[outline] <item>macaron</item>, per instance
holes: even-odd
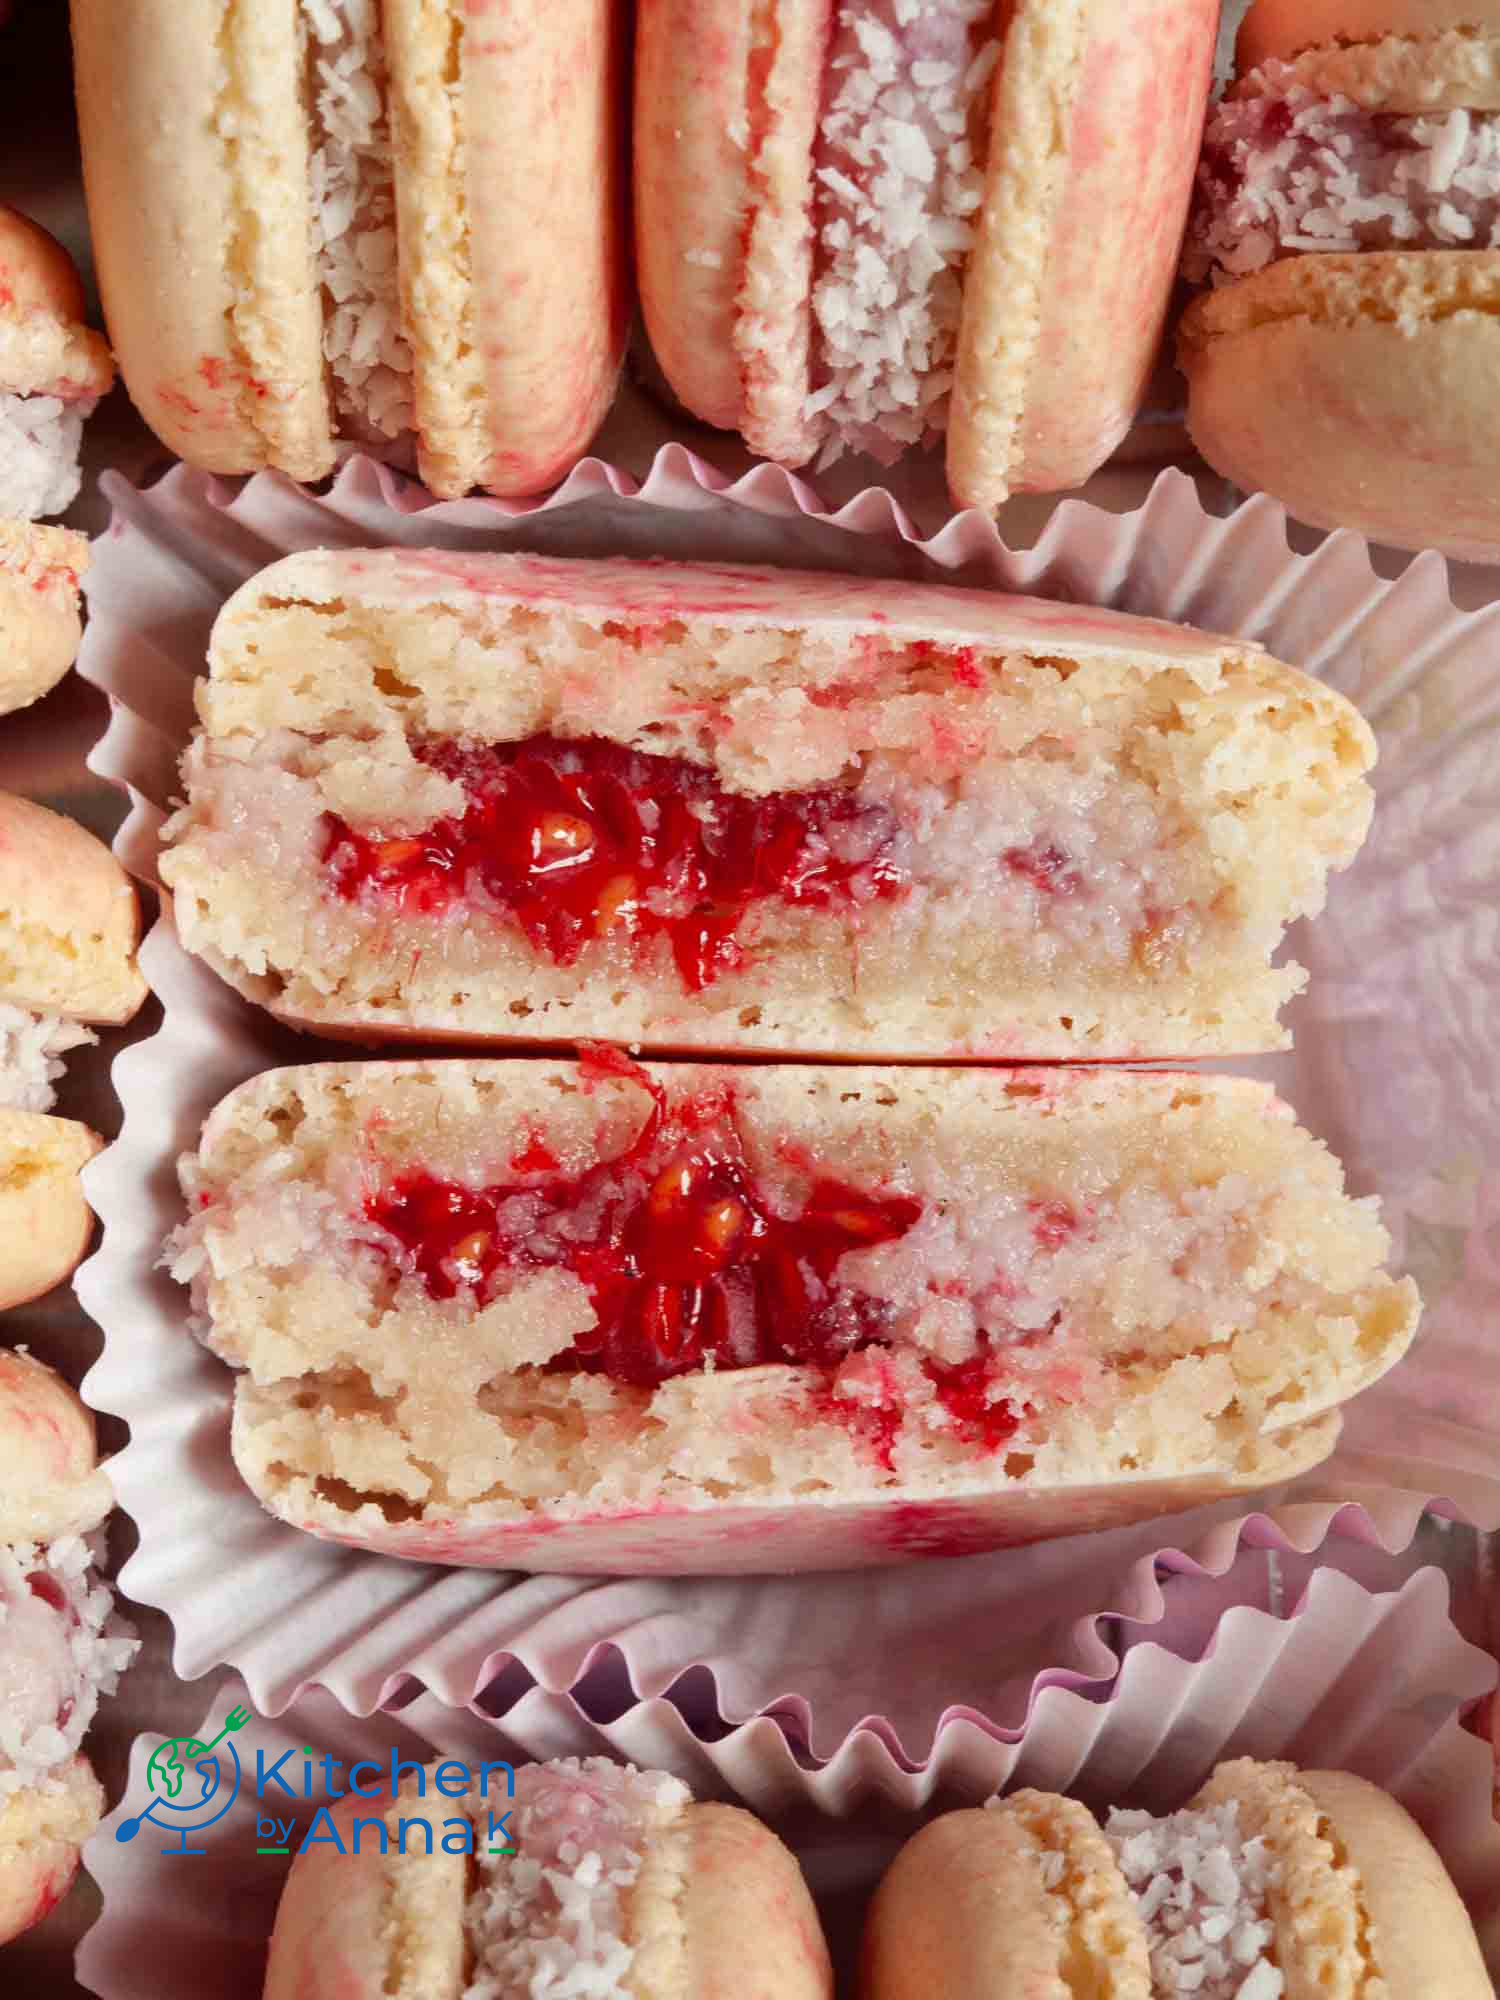
[[[613,395],[631,305],[622,217],[622,0],[304,0],[73,0],[72,19],[84,174],[105,315],[133,401],[161,440],[189,463],[219,473],[248,473],[267,466],[308,482],[329,475],[346,445],[416,466],[434,494],[532,494],[557,479],[587,445]]]
[[[861,2000],[1034,2000],[1086,1993],[1100,2000],[1160,2000],[1183,1993],[1210,2000],[1357,2000],[1376,1994],[1400,2000],[1488,2000],[1492,1992],[1472,1923],[1435,1849],[1401,1804],[1360,1776],[1243,1759],[1222,1763],[1187,1806],[1164,1816],[1114,1810],[1100,1824],[1077,1802],[1030,1789],[934,1820],[903,1847],[877,1890],[864,1935]]]
[[[1256,0],[1239,33],[1240,78],[1209,120],[1183,269],[1206,288],[1183,316],[1177,349],[1189,386],[1188,429],[1206,460],[1240,487],[1274,494],[1297,517],[1321,528],[1352,527],[1377,541],[1483,561],[1500,553],[1500,332],[1500,10],[1492,0]]]
[[[998,10],[976,0],[643,0],[638,13],[635,130],[636,251],[647,331],[667,381],[684,406],[768,458],[797,467],[859,449],[890,463],[906,448],[945,437],[948,480],[956,505],[994,506],[1016,491],[1059,489],[1083,481],[1130,430],[1153,366],[1179,248],[1206,100],[1218,7],[1212,0],[1018,0]]]
[[[83,424],[113,380],[113,363],[103,338],[83,324],[84,298],[79,276],[64,248],[41,227],[9,207],[0,206],[0,716],[27,705],[51,689],[75,660],[81,635],[79,580],[87,562],[87,540],[72,531],[31,525],[68,508],[80,488],[79,454]]]

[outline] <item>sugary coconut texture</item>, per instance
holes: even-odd
[[[80,0],[72,15],[85,169],[102,294],[131,395],[159,435],[191,463],[227,473],[273,466],[306,481],[330,472],[341,440],[369,443],[399,460],[412,453],[431,491],[530,493],[546,485],[586,445],[612,393],[624,341],[625,287],[615,203],[619,39],[610,0],[550,0],[523,34],[512,33],[486,0]]]
[[[1197,150],[1217,8],[1203,0],[1022,0],[998,12],[983,0],[772,0],[648,0],[640,14],[636,108],[638,253],[647,326],[668,382],[696,415],[741,431],[754,450],[791,464],[862,448],[884,459],[947,431],[950,486],[959,504],[994,505],[1013,492],[1079,482],[1117,445],[1137,411],[1159,339]]]
[[[1182,1055],[1281,1046],[1277,1008],[1302,983],[1300,968],[1270,964],[1287,922],[1321,908],[1328,871],[1352,860],[1369,820],[1370,731],[1343,698],[1250,647],[1142,621],[972,592],[765,571],[390,552],[290,557],[247,585],[221,613],[198,698],[202,727],[184,763],[187,804],[168,826],[163,864],[184,942],[278,1015],[329,1032],[495,1039],[600,1036],[652,1046],[1007,1057]],[[592,739],[667,758],[741,805],[771,796],[830,799],[844,815],[841,854],[871,863],[835,896],[800,903],[778,885],[746,904],[726,963],[694,991],[649,902],[615,922],[605,907],[571,959],[543,945],[473,880],[430,905],[408,903],[398,881],[342,888],[333,841],[336,824],[398,856],[466,809],[464,785],[419,756],[429,744],[508,745],[536,738]]]
[[[234,1455],[263,1504],[304,1528],[396,1552],[483,1563],[537,1531],[582,1524],[592,1566],[611,1568],[609,1523],[640,1561],[632,1515],[766,1508],[805,1561],[820,1514],[926,1500],[989,1500],[991,1541],[1029,1538],[1265,1482],[1324,1456],[1335,1436],[1323,1417],[1400,1358],[1416,1325],[1416,1288],[1380,1270],[1387,1242],[1371,1203],[1346,1199],[1336,1163],[1259,1084],[1148,1073],[666,1068],[651,1072],[518,1061],[318,1067],[269,1073],[224,1100],[183,1171],[191,1218],[175,1240],[173,1270],[192,1285],[208,1342],[237,1368]],[[625,1318],[609,1372],[579,1372],[567,1357],[599,1320],[585,1281],[593,1244],[640,1243],[644,1277],[683,1268],[655,1262],[654,1218],[690,1225],[683,1161],[738,1159],[738,1188],[773,1233],[812,1213],[852,1214],[817,1293],[801,1264],[799,1303],[767,1317],[749,1248],[710,1261],[729,1316],[724,1366],[688,1356],[660,1381],[612,1372],[656,1360]],[[396,1217],[424,1175],[460,1189],[499,1190],[439,1288]],[[725,1567],[783,1567],[776,1535],[725,1550]],[[545,1567],[573,1567],[566,1535],[540,1533]],[[820,1560],[848,1560],[847,1539],[827,1534]],[[516,1245],[475,1276],[491,1242]],[[865,1216],[894,1214],[900,1220],[873,1237]]]
[[[479,1831],[475,1857],[421,1854],[417,1835],[398,1853],[399,1823],[433,1811],[413,1790],[381,1809],[349,1800],[332,1809],[332,1820],[353,1859],[316,1849],[299,1854],[283,1891],[267,1968],[265,2000],[336,2000],[355,1969],[371,1990],[408,2000],[501,2000],[513,1994],[559,1991],[582,2000],[667,2000],[712,1991],[729,1965],[744,1989],[786,2000],[832,2000],[828,1955],[807,1888],[789,1851],[749,1814],[733,1806],[694,1804],[684,1785],[670,1776],[591,1757],[521,1767],[512,1792],[500,1777],[443,1808],[445,1814],[467,1813]],[[489,1815],[508,1811],[512,1853],[492,1857],[483,1846]],[[389,1852],[378,1856],[370,1818],[386,1822]]]

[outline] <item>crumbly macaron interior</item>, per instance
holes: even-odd
[[[285,1095],[223,1121],[206,1157],[184,1164],[191,1216],[175,1243],[174,1272],[192,1286],[211,1346],[239,1367],[235,1452],[253,1486],[298,1517],[335,1523],[367,1509],[389,1521],[707,1500],[970,1490],[974,1482],[1039,1486],[1197,1473],[1254,1461],[1266,1436],[1334,1405],[1393,1361],[1410,1338],[1415,1295],[1379,1271],[1386,1240],[1372,1208],[1343,1198],[1336,1163],[1258,1093],[1210,1093],[1194,1081],[1087,1079],[1038,1106],[1038,1083],[891,1071],[662,1072],[690,1138],[617,1170],[653,1114],[651,1093],[623,1079],[595,1080],[537,1065],[391,1070],[366,1098],[362,1079],[303,1072]],[[465,1219],[437,1252],[405,1226],[407,1196]],[[639,1260],[598,1291],[602,1262],[623,1241]],[[695,1206],[682,1168],[695,1162],[706,1197]]]
[[[501,603],[374,610],[350,596],[333,608],[281,604],[229,643],[200,699],[204,724],[184,763],[188,805],[168,826],[165,865],[184,935],[289,1017],[340,1023],[416,1020],[429,1029],[540,1036],[586,1032],[657,1044],[1002,1056],[1182,1054],[1279,1046],[1278,1007],[1302,982],[1298,967],[1270,963],[1287,922],[1321,907],[1327,870],[1352,858],[1369,817],[1365,746],[1351,717],[1321,712],[1310,686],[1249,656],[1167,670],[1113,659],[1082,662],[874,631],[668,621],[648,628]],[[566,960],[539,947],[480,860],[449,874],[450,893],[409,895],[400,868],[372,864],[346,893],[336,860],[353,844],[378,857],[448,843],[472,858],[476,798],[453,772],[490,756],[492,791],[511,756],[544,739],[652,759],[673,786],[713,790],[727,813],[775,798],[834,807],[847,893],[799,897],[775,883],[753,897],[712,980],[692,992],[672,957],[669,889],[639,890],[630,853],[609,876],[651,907],[590,906],[592,928]],[[315,687],[299,676],[310,650],[321,659]]]

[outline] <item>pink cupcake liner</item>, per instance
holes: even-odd
[[[1163,1615],[1157,1571],[1224,1575],[1243,1545],[1333,1556],[1357,1543],[1398,1558],[1431,1508],[1489,1530],[1500,1523],[1500,1366],[1489,1333],[1500,1313],[1500,716],[1500,612],[1455,610],[1440,559],[1417,558],[1394,583],[1376,578],[1363,544],[1347,534],[1294,556],[1279,508],[1257,499],[1224,520],[1206,515],[1190,480],[1164,473],[1132,514],[1063,502],[1031,550],[1008,550],[984,516],[961,514],[924,542],[890,495],[870,489],[830,515],[804,481],[765,466],[729,485],[676,445],[661,452],[643,484],[589,460],[545,503],[436,502],[386,470],[355,460],[322,498],[265,475],[237,489],[179,469],[146,493],[107,479],[115,519],[95,554],[83,672],[112,696],[113,721],[92,762],[133,800],[116,851],[149,881],[210,625],[221,600],[249,573],[292,547],[392,542],[752,559],[897,576],[944,576],[1155,613],[1257,638],[1354,697],[1381,739],[1380,808],[1367,849],[1291,947],[1314,977],[1293,1011],[1296,1053],[1252,1062],[1345,1157],[1353,1190],[1381,1194],[1398,1262],[1415,1269],[1429,1301],[1424,1334],[1409,1361],[1351,1407],[1343,1446],[1329,1465],[1248,1510],[1243,1501],[1033,1549],[846,1578],[596,1581],[427,1570],[331,1547],[271,1521],[237,1480],[226,1449],[230,1375],[186,1333],[186,1297],[155,1267],[163,1238],[180,1216],[172,1164],[223,1092],[269,1064],[324,1051],[277,1028],[180,951],[168,919],[148,939],[143,962],[165,1008],[160,1032],[121,1055],[113,1075],[126,1114],[121,1140],[89,1169],[89,1192],[107,1227],[103,1247],[79,1275],[81,1296],[108,1336],[85,1393],[132,1424],[132,1443],[113,1463],[118,1493],[141,1532],[123,1587],[172,1617],[179,1673],[232,1662],[263,1709],[277,1710],[314,1682],[360,1711],[384,1701],[408,1676],[459,1704],[512,1664],[547,1690],[564,1690],[614,1648],[635,1695],[658,1695],[696,1668],[710,1676],[715,1712],[730,1725],[774,1706],[827,1746],[878,1707],[904,1744],[924,1745],[954,1703],[1019,1718],[1035,1688],[1106,1684],[1117,1666],[1104,1619],[1151,1625]]]
[[[1500,1833],[1489,1812],[1489,1755],[1459,1724],[1460,1711],[1495,1685],[1496,1664],[1462,1639],[1446,1615],[1444,1579],[1423,1569],[1395,1593],[1370,1593],[1335,1570],[1320,1570],[1294,1617],[1243,1608],[1225,1615],[1205,1656],[1191,1661],[1146,1644],[1128,1654],[1110,1699],[1094,1702],[1059,1686],[1039,1693],[1023,1730],[1004,1735],[960,1714],[944,1722],[923,1765],[903,1765],[875,1724],[851,1733],[831,1759],[812,1768],[764,1717],[705,1743],[665,1701],[645,1700],[608,1723],[594,1721],[568,1696],[532,1688],[495,1717],[427,1695],[358,1720],[327,1694],[310,1694],[277,1721],[254,1718],[236,1740],[244,1764],[310,1746],[317,1757],[389,1756],[526,1759],[599,1753],[673,1771],[703,1796],[734,1799],[766,1817],[799,1853],[846,1974],[867,1896],[899,1842],[929,1815],[1023,1783],[1071,1792],[1096,1806],[1125,1802],[1164,1812],[1183,1802],[1222,1757],[1250,1755],[1353,1770],[1394,1791],[1431,1836],[1500,1963]],[[152,1801],[144,1767],[161,1736],[142,1735],[134,1745],[126,1794],[84,1854],[103,1895],[103,1913],[78,1953],[78,1977],[104,2000],[258,2000],[267,1944],[289,1860],[259,1856],[250,1784],[218,1823],[191,1837],[202,1858],[167,1857],[151,1823],[126,1845],[115,1834]],[[233,1680],[221,1688],[196,1734],[208,1741],[246,1690]],[[297,1820],[293,1849],[325,1794],[281,1806]]]

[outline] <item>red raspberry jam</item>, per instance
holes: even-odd
[[[31,1593],[57,1612],[62,1612],[66,1609],[67,1599],[59,1579],[50,1572],[43,1570],[35,1570],[27,1574],[26,1581]]]
[[[671,1131],[650,1148],[653,1162],[615,1159],[575,1175],[471,1189],[420,1171],[403,1175],[366,1199],[365,1214],[402,1245],[401,1263],[419,1273],[432,1296],[447,1300],[469,1285],[485,1300],[499,1272],[561,1267],[586,1285],[598,1322],[558,1364],[646,1387],[713,1362],[731,1369],[778,1361],[836,1366],[847,1354],[881,1337],[893,1315],[881,1300],[836,1283],[836,1267],[846,1252],[897,1239],[919,1218],[921,1203],[906,1196],[874,1196],[827,1179],[814,1181],[797,1216],[777,1216],[758,1189],[731,1129],[724,1125],[691,1135]]]
[[[924,1368],[934,1386],[936,1398],[954,1419],[963,1442],[993,1451],[1007,1443],[1019,1428],[1020,1414],[1010,1401],[987,1401],[991,1362],[988,1353],[983,1349],[968,1360],[950,1367],[929,1361]]]
[[[668,1106],[658,1084],[612,1049],[600,1074],[628,1074],[652,1092],[654,1108],[629,1150],[611,1160],[568,1174],[534,1133],[511,1158],[512,1180],[477,1189],[418,1170],[397,1176],[366,1198],[364,1215],[383,1232],[379,1245],[443,1301],[471,1287],[479,1304],[489,1301],[501,1273],[553,1268],[577,1275],[587,1289],[598,1323],[549,1365],[648,1388],[704,1366],[733,1369],[778,1362],[819,1368],[830,1378],[849,1354],[889,1341],[896,1312],[885,1300],[838,1282],[838,1265],[847,1252],[897,1240],[916,1224],[924,1205],[913,1197],[860,1190],[821,1174],[811,1160],[798,1160],[809,1183],[796,1214],[778,1214],[748,1164],[728,1100],[722,1096]],[[1013,1437],[1021,1417],[1008,1401],[991,1402],[993,1360],[986,1349],[957,1367],[925,1360],[923,1369],[965,1443],[994,1451]],[[886,1470],[891,1468],[904,1413],[893,1402],[866,1403],[823,1389],[812,1398],[817,1415],[845,1424]]]
[[[685,988],[695,993],[745,962],[739,934],[754,904],[774,899],[793,906],[825,908],[840,900],[855,906],[904,894],[909,880],[890,854],[897,824],[890,813],[835,787],[751,797],[726,791],[713,773],[685,758],[637,752],[604,739],[536,736],[518,743],[470,748],[451,740],[421,741],[413,749],[420,761],[461,783],[469,800],[464,812],[412,836],[387,838],[358,834],[338,815],[325,815],[323,859],[336,893],[349,900],[378,896],[410,914],[442,912],[460,900],[518,922],[533,948],[566,967],[598,939],[617,932],[641,948],[665,937]]]

